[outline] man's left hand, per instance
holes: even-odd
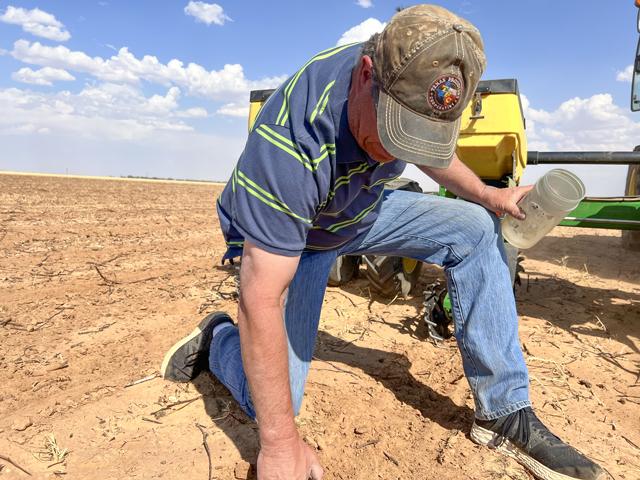
[[[526,186],[522,186],[506,188],[499,188],[486,186],[482,193],[481,200],[482,205],[489,210],[493,211],[496,215],[501,216],[506,213],[520,220],[524,220],[525,216],[518,206],[518,202],[533,188],[533,184]]]

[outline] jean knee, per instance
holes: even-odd
[[[500,235],[501,224],[497,216],[480,205],[472,204],[468,204],[461,215],[462,225],[466,246],[472,251],[480,247],[487,246],[491,244],[495,244]]]

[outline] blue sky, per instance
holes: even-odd
[[[226,180],[246,137],[246,108],[249,89],[275,86],[318,51],[334,45],[352,28],[352,35],[366,36],[392,16],[396,7],[414,4],[379,0],[350,0],[250,2],[244,1],[191,2],[187,0],[25,1],[0,1],[0,112],[0,170],[29,171],[99,175],[139,175]],[[523,95],[531,149],[575,150],[630,149],[640,142],[640,119],[628,111],[630,84],[624,70],[632,63],[638,36],[635,25],[637,11],[632,0],[574,1],[447,0],[438,3],[471,20],[483,34],[488,62],[484,78],[518,78]],[[621,192],[625,168],[579,168],[591,194],[616,194]],[[531,180],[545,170],[532,167],[526,177]]]

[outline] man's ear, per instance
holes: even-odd
[[[359,86],[363,87],[367,85],[371,80],[373,76],[373,65],[372,60],[369,56],[365,55],[360,58],[358,66],[358,82]]]
[[[373,63],[368,55],[363,55],[358,62],[355,69],[353,73],[352,81],[352,85],[359,91],[367,89],[373,77]]]

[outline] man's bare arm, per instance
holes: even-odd
[[[261,249],[245,240],[240,277],[240,296],[238,320],[244,368],[248,381],[259,427],[261,449],[258,459],[258,480],[293,480],[322,479],[323,472],[315,453],[300,439],[295,425],[289,380],[287,341],[283,318],[283,301],[285,293],[297,269],[300,257],[289,257],[272,254]]]
[[[455,194],[465,199],[482,205],[498,214],[506,213],[523,220],[524,216],[516,204],[533,187],[527,186],[508,188],[497,188],[485,185],[477,175],[462,162],[455,154],[448,168],[438,168],[418,166],[424,173]]]
[[[271,254],[246,241],[241,266],[241,286],[238,318],[244,367],[248,380],[260,430],[261,441],[266,442],[296,435],[289,382],[286,336],[283,323],[282,298],[297,269],[299,257],[289,257]]]

